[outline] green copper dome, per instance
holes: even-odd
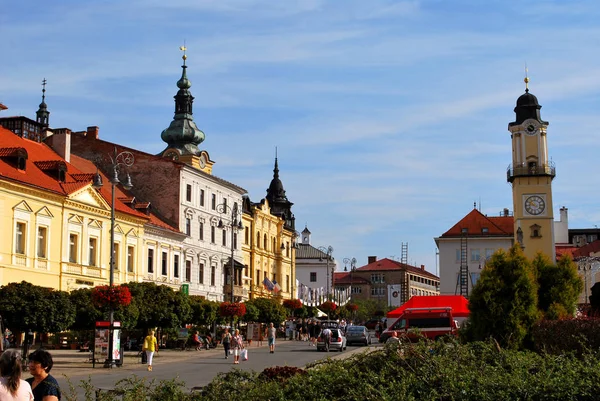
[[[193,120],[192,106],[194,98],[189,90],[191,83],[186,75],[185,54],[184,56],[184,63],[182,67],[182,75],[177,84],[179,90],[174,97],[175,101],[175,113],[174,118],[170,125],[161,134],[161,139],[168,144],[167,149],[177,148],[183,155],[200,155],[200,151],[197,146],[205,140],[205,134],[198,128]]]

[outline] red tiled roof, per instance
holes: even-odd
[[[64,161],[60,160],[46,160],[42,161],[34,161],[34,164],[40,169],[45,171],[50,170],[58,169],[60,165],[61,166],[65,166],[66,168],[66,164]]]
[[[575,257],[589,256],[592,254],[600,252],[600,240],[595,241],[578,248],[572,248],[572,256]],[[557,255],[558,257],[558,252]]]
[[[384,271],[401,270],[405,270],[410,272],[416,274],[439,280],[439,278],[433,274],[423,269],[414,266],[408,265],[386,258],[375,261],[376,262],[371,263],[356,269],[362,272],[367,271]]]
[[[0,157],[5,157],[16,156],[19,150],[25,150],[22,148],[11,147],[7,147],[5,148],[0,148]]]
[[[79,174],[72,174],[72,176],[75,180],[79,181],[83,181],[88,182],[93,181],[95,174],[93,173],[83,173]]]
[[[353,284],[369,284],[370,282],[366,279],[362,277],[356,276],[357,275],[352,276],[351,272],[334,272],[333,281],[334,279],[334,285]]]
[[[454,237],[463,235],[463,229],[466,227],[469,237],[480,236],[486,237],[491,236],[513,236],[514,217],[510,216],[498,216],[490,217],[483,215],[478,209],[474,209],[449,230],[440,237]],[[487,228],[487,233],[482,231]]]
[[[53,163],[65,162],[49,147],[45,144],[23,138],[0,126],[0,142],[5,146],[0,153],[0,179],[11,180],[29,186],[38,188],[55,193],[63,195],[68,195],[74,190],[80,189],[79,187],[68,185],[77,182],[71,175],[82,173],[73,165],[66,163],[65,183],[59,182],[57,178],[49,175],[36,164],[44,166]],[[4,158],[12,155],[20,149],[26,150],[27,158],[25,170],[20,170],[12,163]]]

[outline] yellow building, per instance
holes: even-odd
[[[536,97],[530,93],[527,86],[529,79],[525,78],[526,88],[525,93],[519,97],[515,108],[516,118],[514,122],[509,123],[508,129],[511,133],[512,143],[512,163],[507,172],[507,180],[512,184],[514,213],[514,237],[523,249],[526,256],[531,259],[540,251],[553,261],[555,260],[554,227],[552,193],[551,183],[555,176],[555,167],[549,159],[546,133],[548,122],[542,120],[540,114],[540,106]]]
[[[260,203],[252,203],[248,197],[244,197],[243,210],[244,237],[242,246],[245,268],[244,286],[247,290],[250,299],[264,297],[279,297],[283,299],[296,299],[295,244],[295,219],[291,211],[292,203],[288,201],[279,176],[278,162],[276,157],[273,179],[267,193],[266,199],[262,199]]]
[[[108,284],[110,267],[110,235],[111,195],[110,186],[97,190],[92,187],[93,174],[86,173],[71,163],[69,157],[63,158],[36,137],[31,141],[23,130],[14,133],[0,126],[0,226],[2,230],[0,245],[0,285],[24,280],[33,284],[68,291],[77,288]],[[115,283],[137,281],[140,273],[137,267],[141,255],[144,226],[150,219],[143,213],[133,209],[118,198],[115,203]]]

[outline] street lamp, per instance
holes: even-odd
[[[231,245],[230,272],[231,282],[230,280],[231,294],[231,303],[235,302],[234,301],[234,249],[235,251],[234,237],[235,233],[244,228],[242,222],[242,214],[238,207],[236,202],[233,207],[229,207],[226,203],[222,203],[217,206],[217,211],[222,214],[226,215],[230,214],[230,222],[227,226],[231,227]],[[226,225],[220,217],[218,225],[218,228],[223,229]]]
[[[134,157],[131,152],[125,151],[118,153],[115,146],[113,154],[108,154],[110,161],[108,168],[113,177],[110,178],[111,188],[111,215],[110,238],[111,243],[110,250],[109,287],[114,287],[114,279],[115,257],[114,253],[115,225],[115,186],[120,183],[127,191],[133,187],[127,168],[132,166],[134,162]],[[114,341],[113,337],[114,323],[114,309],[111,301],[109,312],[109,344],[108,357],[105,363],[105,367],[111,368],[114,366],[113,353]],[[97,171],[92,186],[97,189],[101,188],[103,184],[101,175]],[[125,169],[126,177],[124,182],[119,179],[119,175],[121,169]]]
[[[322,246],[317,248],[317,249],[325,254],[326,254],[326,258],[327,278],[327,298],[329,301],[330,289],[330,279],[329,262],[332,258],[333,248],[332,246],[324,247]],[[323,257],[320,257],[319,260],[322,261]]]

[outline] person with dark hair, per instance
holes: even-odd
[[[15,350],[6,350],[0,357],[0,401],[34,401],[34,397],[30,385],[26,381],[21,379],[22,368],[21,361],[21,356],[19,352]]]
[[[39,349],[29,354],[29,365],[28,363],[29,372],[33,377],[26,380],[31,386],[33,393],[34,401],[59,401],[61,398],[61,393],[59,385],[56,379],[52,376],[49,373],[53,366],[53,360],[51,355],[47,350]]]

